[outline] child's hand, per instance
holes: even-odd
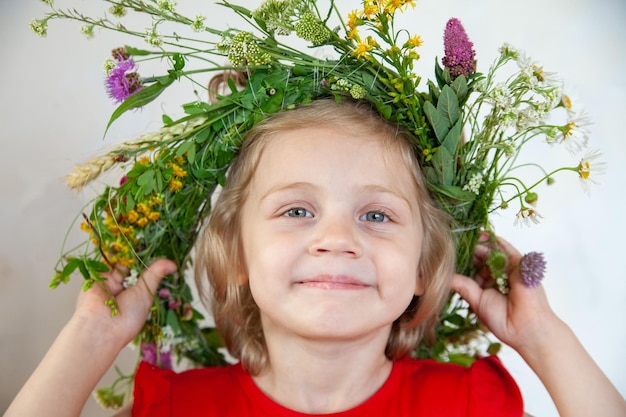
[[[114,270],[104,275],[108,278],[102,285],[96,284],[90,289],[80,294],[78,298],[77,307],[72,320],[77,322],[92,330],[95,335],[100,335],[115,346],[120,349],[127,344],[138,334],[145,322],[153,301],[153,295],[159,283],[164,276],[175,272],[177,266],[171,261],[163,259],[156,261],[148,267],[138,279],[135,285],[124,290],[124,276],[118,271]],[[111,296],[115,298],[119,311],[113,318],[111,308],[105,303]]]
[[[508,272],[510,291],[506,296],[488,285],[493,281],[484,262],[489,258],[489,248],[483,245],[478,245],[475,252],[475,257],[478,273],[474,280],[458,274],[452,280],[452,288],[468,302],[479,318],[496,337],[516,350],[537,375],[549,392],[561,416],[585,416],[622,417],[626,415],[626,403],[621,395],[589,355],[569,327],[556,316],[548,304],[545,292],[541,286],[530,288],[524,284],[519,269],[519,263],[522,257],[520,253],[506,241],[498,239],[499,249],[508,254]]]
[[[489,257],[490,250],[487,246],[479,244],[475,250],[475,261],[478,273],[474,280],[461,275],[455,275],[451,284],[454,291],[458,292],[470,305],[479,318],[497,338],[517,350],[538,348],[533,344],[545,341],[550,337],[544,338],[546,330],[553,324],[560,322],[549,306],[544,290],[541,285],[534,288],[527,287],[523,282],[519,269],[519,264],[522,256],[512,245],[502,239],[498,239],[499,249],[508,255],[507,269],[510,289],[508,294],[504,295],[492,287],[493,281],[485,262]]]

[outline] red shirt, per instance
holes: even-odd
[[[497,417],[501,416],[522,417],[523,405],[520,392],[515,382],[496,357],[487,357],[477,361],[469,368],[427,360],[402,359],[395,362],[387,380],[377,392],[358,406],[342,412],[322,415],[329,417],[415,416],[424,417]],[[194,369],[179,373],[158,368],[142,362],[137,370],[135,381],[133,416],[163,417],[167,416],[202,417],[214,416],[261,417],[304,417],[313,415],[297,412],[283,407],[264,394],[239,364],[223,367]]]

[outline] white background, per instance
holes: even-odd
[[[88,199],[88,194],[77,194],[65,188],[60,178],[74,166],[124,140],[133,139],[137,134],[158,129],[161,112],[177,115],[180,103],[193,100],[190,84],[182,83],[147,108],[123,117],[102,140],[105,124],[115,105],[104,94],[102,64],[111,49],[125,42],[144,48],[142,40],[131,41],[106,32],[89,41],[80,36],[77,25],[53,21],[47,39],[40,39],[29,30],[28,23],[46,12],[44,5],[34,1],[1,0],[0,5],[0,89],[0,311],[0,411],[4,410],[37,364],[72,311],[80,280],[52,292],[47,287],[67,229]],[[626,112],[625,88],[626,48],[626,6],[622,0],[529,0],[522,2],[495,0],[418,0],[417,8],[404,14],[403,25],[426,40],[418,70],[424,79],[430,77],[435,56],[441,56],[441,33],[448,17],[460,17],[474,43],[481,70],[486,70],[503,41],[518,47],[567,81],[566,87],[594,120],[592,146],[601,149],[610,168],[588,197],[581,190],[575,175],[559,177],[556,186],[541,189],[538,210],[544,217],[540,225],[522,229],[512,227],[514,211],[504,211],[496,221],[496,229],[525,252],[537,249],[546,253],[549,271],[545,284],[554,309],[572,328],[622,394],[626,395],[625,325],[626,301],[624,188],[626,147],[623,131]],[[557,414],[541,384],[514,352],[506,350],[501,357],[519,383],[525,397],[527,411],[536,416],[549,417]],[[547,166],[576,165],[579,160],[562,149],[545,146],[534,147],[532,158]],[[218,14],[221,10],[204,1],[180,0],[181,6],[192,7],[223,25],[236,21]],[[78,10],[96,10],[103,2],[74,1]],[[83,415],[111,415],[90,401]],[[345,13],[358,6],[357,0],[338,2]],[[122,355],[121,364],[130,364],[135,354],[127,349]],[[79,242],[83,234],[73,230],[68,241]],[[252,7],[259,1],[242,2]]]

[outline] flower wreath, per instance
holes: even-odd
[[[472,252],[482,230],[491,231],[490,215],[514,204],[517,208],[516,222],[537,222],[540,216],[535,209],[537,185],[551,182],[558,171],[571,171],[578,174],[585,188],[603,168],[597,151],[589,152],[578,164],[546,171],[538,166],[539,176],[528,183],[510,175],[526,142],[542,140],[550,144],[563,144],[572,152],[580,152],[587,145],[589,120],[575,109],[557,78],[508,44],[501,47],[499,56],[485,74],[476,72],[475,51],[458,19],[449,19],[444,32],[444,58],[435,64],[434,77],[420,90],[420,77],[412,71],[423,39],[395,26],[393,17],[416,5],[414,0],[362,0],[362,9],[351,11],[345,21],[334,0],[324,9],[314,0],[266,0],[256,11],[225,1],[220,3],[246,22],[248,29],[216,30],[206,25],[204,16],[187,17],[177,12],[175,2],[159,0],[107,0],[111,5],[104,18],[94,19],[73,10],[55,9],[52,0],[44,0],[52,10],[42,19],[31,22],[32,30],[45,37],[50,19],[67,19],[83,22],[82,32],[90,38],[98,27],[145,39],[151,48],[141,49],[129,46],[114,49],[106,64],[106,88],[110,97],[120,103],[111,116],[107,127],[129,110],[144,107],[183,77],[202,89],[207,83],[199,81],[207,72],[233,70],[245,75],[245,87],[226,76],[228,91],[212,92],[213,102],[198,100],[182,105],[185,116],[175,120],[163,115],[163,129],[119,145],[113,150],[78,167],[66,178],[68,186],[78,191],[116,165],[126,172],[118,183],[106,185],[84,217],[81,227],[91,236],[83,245],[62,255],[50,287],[68,282],[76,270],[84,277],[84,290],[103,283],[102,274],[118,263],[131,271],[125,282],[131,286],[145,266],[157,258],[169,258],[177,263],[180,273],[165,278],[155,296],[151,314],[135,341],[144,359],[171,367],[171,355],[188,361],[191,366],[213,366],[225,363],[218,334],[204,323],[184,274],[192,267],[191,253],[202,221],[211,210],[209,194],[226,180],[226,172],[248,130],[267,116],[324,97],[349,97],[370,102],[385,119],[397,124],[412,135],[420,163],[434,199],[456,221],[457,271],[472,276]],[[416,345],[415,356],[467,364],[477,357],[499,349],[461,298],[452,295],[441,316],[435,345]],[[538,285],[546,266],[541,254],[533,252],[524,256],[520,268],[527,285]],[[127,391],[117,384],[130,381],[132,376],[122,376],[111,387],[97,389],[96,396],[103,405],[115,407],[122,405]],[[488,264],[500,290],[506,292],[506,256],[495,249]],[[170,65],[165,75],[149,78],[138,75],[141,61],[158,58]],[[293,34],[313,47],[332,48],[335,58],[320,59],[288,44]],[[121,23],[128,12],[150,15],[152,24],[146,31],[134,31]],[[168,22],[192,28],[195,38],[162,32]],[[210,64],[208,68],[185,70],[192,60]],[[209,59],[214,55],[231,64],[220,66]],[[501,80],[497,75],[506,65],[511,75]],[[114,315],[118,309],[112,297],[108,302]],[[339,22],[337,27],[330,26],[334,16]]]

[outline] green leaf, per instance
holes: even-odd
[[[437,104],[437,109],[440,114],[446,118],[449,123],[448,126],[451,126],[455,124],[459,118],[460,114],[460,111],[456,94],[452,88],[446,85],[442,88],[438,103]]]
[[[427,119],[434,131],[439,144],[441,144],[446,135],[450,128],[450,124],[434,106],[429,100],[424,103],[423,110],[425,115]]]
[[[168,309],[167,311],[166,320],[166,324],[170,326],[176,335],[179,332],[180,328],[179,322],[175,312],[173,311],[175,310]]]
[[[182,54],[178,53],[173,53],[172,58],[174,62],[174,70],[179,71],[183,69],[185,64],[184,56]]]
[[[456,156],[459,145],[461,141],[462,133],[462,121],[463,120],[459,119],[452,129],[449,130],[444,140],[442,141],[441,146],[445,148],[451,155]]]
[[[454,178],[455,166],[455,161],[453,156],[447,149],[443,147],[439,147],[437,151],[433,155],[432,161],[432,165],[437,168],[438,179],[438,183],[444,185],[451,185]]]
[[[110,118],[105,129],[105,135],[108,130],[114,121],[116,120],[127,111],[133,109],[142,107],[156,99],[168,86],[172,84],[174,80],[173,78],[169,78],[169,82],[164,83],[158,82],[146,87],[130,96],[115,109]]]
[[[154,53],[154,52],[142,49],[139,49],[125,44],[125,48],[129,55],[134,56],[146,56]]]
[[[467,81],[464,75],[459,75],[450,86],[455,93],[457,97],[459,103],[464,102],[467,97],[469,90],[468,86]]]

